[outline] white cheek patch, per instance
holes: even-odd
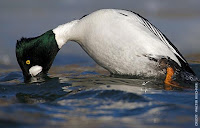
[[[33,77],[40,73],[42,71],[42,67],[37,65],[33,66],[29,69],[29,72],[31,75]]]

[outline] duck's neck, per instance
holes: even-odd
[[[73,21],[72,21],[62,25],[59,25],[57,28],[53,29],[54,35],[55,33],[55,38],[59,48],[61,49],[64,44],[68,41],[73,40],[75,40],[75,34],[76,36],[75,27],[79,20],[75,20]]]

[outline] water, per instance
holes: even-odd
[[[90,66],[69,65],[65,66],[53,66],[49,74],[52,79],[43,83],[25,84],[23,82],[23,77],[22,72],[14,69],[9,71],[2,71],[0,77],[0,127],[25,127],[29,126],[34,127],[67,127],[96,128],[100,128],[111,127],[115,128],[144,127],[152,128],[179,127],[183,128],[194,127],[194,85],[191,85],[191,88],[187,89],[175,89],[171,91],[167,91],[163,89],[163,84],[161,80],[147,79],[130,79],[109,77],[109,73],[98,66]],[[200,76],[200,64],[193,64],[192,67],[194,69],[198,76]]]

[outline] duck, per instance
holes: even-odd
[[[177,49],[165,35],[145,18],[137,13],[128,10],[114,9],[101,9],[84,16],[82,18],[68,22],[46,32],[38,37],[28,38],[23,37],[19,40],[17,40],[16,47],[16,57],[19,65],[22,70],[25,81],[29,81],[33,77],[41,75],[47,75],[48,72],[59,50],[69,41],[77,42],[90,57],[98,64],[110,72],[111,76],[133,76],[154,77],[158,77],[164,74],[165,78],[164,83],[170,87],[176,87],[181,86],[173,80],[173,76],[181,72],[185,72],[195,76],[194,72],[191,68],[186,60]]]

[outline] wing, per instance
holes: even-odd
[[[121,14],[127,16],[129,15],[125,13],[123,14],[123,12],[127,12],[135,14],[140,23],[150,30],[153,34],[154,34],[169,48],[176,56],[180,62],[181,63],[181,67],[187,71],[194,74],[194,73],[187,62],[178,50],[170,41],[160,30],[153,25],[146,19],[140,15],[134,12],[127,10],[123,10],[119,12]]]
[[[146,19],[139,15],[140,14],[134,13],[138,16],[138,20],[146,27],[161,40],[170,50],[184,62],[187,63],[187,62],[175,46],[171,43],[169,39],[167,39],[167,37],[158,29],[153,25]]]

